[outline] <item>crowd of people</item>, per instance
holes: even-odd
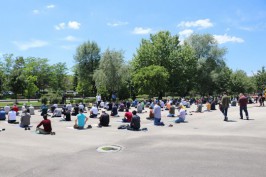
[[[230,98],[225,91],[222,96],[215,98],[211,97],[202,99],[187,99],[183,98],[179,99],[157,100],[158,99],[150,100],[145,100],[141,101],[135,100],[131,102],[122,100],[120,103],[116,102],[105,102],[101,100],[100,95],[96,95],[96,102],[90,107],[86,107],[82,102],[73,106],[69,103],[60,108],[59,108],[57,104],[53,104],[50,108],[44,103],[40,108],[40,115],[44,118],[36,127],[36,132],[40,134],[55,134],[52,130],[51,120],[47,116],[56,117],[61,117],[61,121],[72,121],[71,116],[76,116],[73,128],[78,129],[91,128],[91,125],[86,125],[90,117],[99,119],[98,127],[108,127],[110,122],[110,117],[119,117],[119,112],[124,112],[124,116],[122,117],[121,122],[130,124],[127,127],[128,130],[140,130],[141,124],[141,119],[138,114],[146,112],[144,108],[149,108],[149,116],[146,120],[151,120],[155,126],[163,126],[166,124],[161,120],[162,116],[161,111],[168,111],[167,117],[175,117],[174,123],[182,123],[186,121],[186,115],[191,113],[186,110],[193,104],[197,105],[196,110],[191,112],[202,113],[206,111],[216,110],[216,104],[224,117],[224,121],[228,121],[228,110],[229,106],[235,106],[234,102],[238,103],[240,111],[240,119],[244,119],[243,110],[248,121],[249,117],[247,106],[248,102],[248,97],[241,92],[237,98]],[[19,115],[19,108],[15,103],[11,108],[8,104],[0,110],[0,120],[6,120],[10,124],[17,124],[26,130],[30,130],[30,120],[32,115],[35,115],[34,107],[30,104],[29,108],[25,103],[21,108],[21,115]],[[264,106],[264,100],[259,102],[260,106]],[[20,116],[20,121],[17,121],[17,116]],[[203,110],[203,104],[205,104],[205,110]],[[134,111],[130,111],[133,106]],[[85,113],[90,114],[87,117]],[[99,113],[100,108],[102,113]],[[107,112],[110,111],[110,116]],[[169,126],[173,126],[171,123]]]

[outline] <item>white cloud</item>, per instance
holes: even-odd
[[[128,25],[128,22],[125,22],[118,21],[114,22],[108,22],[107,25],[113,27],[121,26]]]
[[[177,25],[179,26],[177,27],[186,28],[194,27],[203,28],[201,29],[205,28],[209,28],[213,26],[212,21],[211,23],[210,19],[199,19],[201,20],[193,21],[183,21]]]
[[[33,14],[39,14],[41,12],[39,10],[35,9],[31,12],[33,12]]]
[[[12,43],[15,44],[19,49],[20,50],[25,51],[32,48],[38,48],[43,47],[49,44],[48,43],[48,42],[40,40],[31,40],[27,42],[23,42],[15,41]]]
[[[55,8],[55,5],[53,4],[49,4],[51,5],[47,5],[46,8],[49,9]]]
[[[214,35],[214,37],[217,41],[219,44],[227,43],[228,42],[238,43],[242,43],[245,41],[241,38],[240,38],[233,36],[229,36],[226,34],[222,35]]]
[[[66,37],[63,39],[66,41],[72,42],[77,41],[79,41],[79,39],[73,36],[70,35]]]
[[[66,24],[63,22],[55,26],[56,31],[57,30],[60,30],[65,29]]]
[[[152,33],[152,29],[150,28],[149,28],[135,27],[133,31],[134,34],[147,34]]]
[[[59,23],[59,24],[54,26],[56,30],[62,30],[67,28],[71,29],[75,29],[75,30],[79,29],[81,24],[79,22],[75,21],[70,21],[67,23],[63,23],[65,22]]]
[[[68,27],[72,29],[79,29],[81,24],[79,22],[75,21],[69,21],[68,23]]]
[[[187,30],[180,31],[179,34],[181,38],[186,38],[190,36],[194,31],[190,29],[185,29]]]

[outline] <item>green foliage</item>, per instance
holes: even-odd
[[[41,99],[41,103],[43,104],[47,104],[48,102],[48,98],[46,96],[42,96]]]
[[[93,78],[94,71],[98,68],[100,59],[100,49],[97,44],[96,42],[92,42],[88,41],[79,46],[76,51],[76,55],[74,57],[76,64],[76,69],[78,76],[78,80],[79,82],[77,88],[78,92],[81,93],[86,96],[86,95],[91,94],[96,94],[96,87]]]
[[[164,68],[165,67],[152,65],[147,67],[142,68],[134,74],[133,79],[134,82],[136,86],[137,89],[138,87],[138,93],[141,94],[147,93],[150,97],[155,96],[159,96],[163,93],[164,93],[167,87],[167,82],[169,78],[169,74],[167,70]]]
[[[35,94],[38,90],[37,86],[35,84],[37,80],[37,77],[35,76],[28,76],[26,79],[26,86],[24,92],[25,94],[28,98],[29,100],[34,94],[35,96]]]
[[[117,92],[121,89],[121,85],[123,82],[122,78],[123,72],[123,66],[124,62],[123,59],[124,57],[122,51],[118,51],[112,50],[107,49],[103,54],[100,62],[99,69],[96,70],[93,77],[95,81],[96,87],[99,93],[105,92],[107,91],[110,96],[112,92]]]
[[[231,92],[236,94],[241,93],[250,93],[254,91],[254,85],[250,78],[249,78],[245,72],[241,70],[237,70],[231,74],[231,85],[230,83]]]
[[[261,92],[266,88],[266,71],[264,65],[260,71],[259,69],[254,77],[254,81],[256,85],[258,91]]]
[[[224,55],[226,54],[226,50],[225,48],[221,48],[219,47],[217,42],[212,35],[208,34],[201,35],[199,34],[192,34],[189,38],[185,40],[185,44],[187,44],[191,46],[195,52],[196,57],[198,61],[197,68],[197,72],[196,91],[200,93],[201,95],[212,94],[215,89],[215,84],[213,80],[216,77],[212,77],[216,71],[219,71],[226,66],[225,62],[224,61]]]

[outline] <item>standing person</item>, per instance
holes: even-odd
[[[101,95],[99,93],[96,97],[97,104],[97,108],[98,108],[101,102]]]
[[[77,129],[83,129],[85,125],[88,120],[88,119],[83,113],[83,109],[79,109],[81,110],[78,112],[80,112],[77,116],[77,120],[76,118],[74,128]]]
[[[230,102],[230,97],[228,96],[227,95],[225,91],[222,97],[220,105],[220,109],[224,116],[224,121],[228,121],[228,119],[227,115]]]
[[[52,132],[52,129],[51,122],[48,118],[47,120],[47,114],[43,114],[43,119],[45,120],[43,120],[38,124],[36,128],[36,132],[39,134],[54,134],[54,132]],[[38,127],[43,126],[43,129]]]
[[[99,118],[100,121],[98,125],[100,127],[104,126],[107,127],[109,126],[110,117],[109,114],[106,113],[105,110],[103,110],[101,116]]]
[[[247,109],[248,99],[244,94],[240,93],[238,103],[240,107],[240,119],[243,119],[243,112],[242,114],[243,110],[244,110],[246,117],[247,120],[249,120],[249,117]]]
[[[164,126],[164,124],[165,123],[161,122],[161,109],[159,101],[158,101],[156,105],[155,105],[153,109],[154,117],[154,125],[159,126]]]

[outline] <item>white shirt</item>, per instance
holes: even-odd
[[[71,104],[67,104],[66,106],[67,110],[71,111],[72,109],[72,105]]]
[[[183,118],[181,119],[185,120],[186,112],[184,109],[180,109],[179,112],[179,118]]]
[[[96,97],[97,101],[101,101],[101,96],[99,95],[97,96]]]
[[[7,120],[16,120],[16,112],[14,111],[9,111],[8,114],[9,119]]]
[[[105,103],[102,101],[100,104],[101,107],[104,107]]]
[[[82,109],[83,110],[84,109],[84,105],[80,104],[79,106],[79,110]]]
[[[93,114],[97,115],[98,114],[98,110],[97,107],[93,106],[90,110]]]

